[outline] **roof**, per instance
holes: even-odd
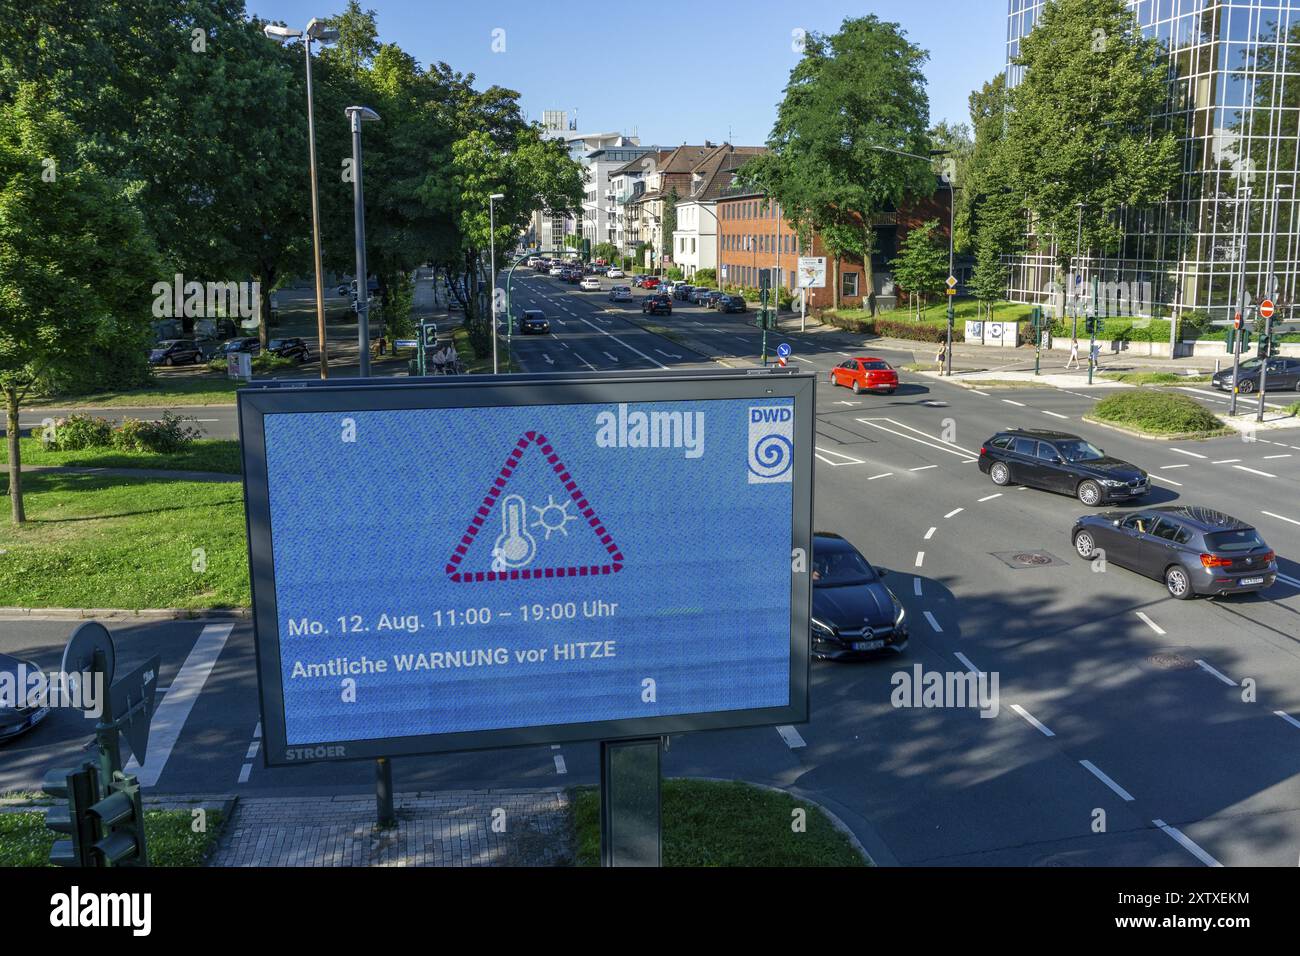
[[[1011,434],[1027,436],[1047,440],[1083,440],[1077,435],[1057,430],[1047,429],[1032,429],[1012,427],[1000,430],[997,434]]]
[[[1170,505],[1150,509],[1151,511],[1172,516],[1203,531],[1237,530],[1251,528],[1252,526],[1236,518],[1208,507],[1189,505]]]

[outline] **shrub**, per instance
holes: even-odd
[[[1097,403],[1091,416],[1102,421],[1160,435],[1211,433],[1223,430],[1224,425],[1218,418],[1190,397],[1145,389],[1127,389],[1108,396]]]
[[[110,447],[112,442],[113,423],[107,419],[86,415],[75,414],[65,418],[57,420],[52,431],[42,433],[42,444],[48,449],[69,451],[96,448]]]
[[[874,332],[878,335],[927,342],[942,342],[946,340],[946,326],[937,324],[876,318],[873,323],[865,323],[874,325]]]
[[[176,416],[165,410],[162,420],[150,421],[135,419],[124,419],[121,425],[112,431],[112,446],[120,450],[159,453],[173,453],[184,451],[201,433],[197,426],[185,424],[194,420]]]

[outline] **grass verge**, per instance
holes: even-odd
[[[59,396],[45,396],[28,399],[23,408],[99,408],[116,407],[235,404],[235,391],[243,383],[224,377],[201,375],[197,376],[161,376],[154,385],[146,388],[115,392],[95,393],[73,397]]]
[[[23,438],[21,442],[21,462],[25,465],[38,465],[115,468],[166,469],[214,472],[236,475],[241,473],[240,447],[237,440],[211,439],[196,439],[185,452],[165,454],[137,451],[124,451],[108,448],[94,448],[71,451],[59,451],[46,449],[38,438]],[[0,466],[8,463],[8,446],[0,444]]]
[[[1098,402],[1086,419],[1127,429],[1143,434],[1161,437],[1205,437],[1232,432],[1215,415],[1188,396],[1156,391],[1133,389],[1109,395]]]
[[[492,370],[492,356],[489,350],[485,356],[479,357],[472,344],[468,329],[462,325],[453,329],[454,346],[467,374],[490,374]],[[501,373],[510,373],[519,371],[512,356],[505,347],[505,341],[498,343],[498,366]]]
[[[1300,416],[1300,401],[1297,401],[1286,407],[1285,411],[1290,415],[1295,416]]]
[[[170,607],[200,609],[249,606],[250,602],[242,488],[239,482],[221,483],[57,473],[24,474],[25,502],[29,521],[21,526],[0,522],[0,606],[145,609]],[[0,490],[7,494],[8,478],[0,474]]]
[[[867,865],[861,856],[818,808],[783,793],[758,788],[742,782],[669,779],[662,783],[663,865],[678,867],[732,866],[813,867]],[[599,865],[599,792],[593,788],[578,788],[572,791],[578,866]],[[806,811],[806,832],[794,832],[795,809]]]
[[[1119,382],[1134,385],[1152,385],[1209,383],[1210,375],[1189,375],[1170,372],[1103,372],[1100,377]]]
[[[195,833],[192,829],[193,816],[190,810],[145,810],[145,828],[150,865],[156,867],[200,867],[217,843],[223,824],[223,814],[217,810],[207,810],[205,832]],[[61,835],[45,828],[43,811],[0,812],[0,867],[48,867],[48,855],[53,845]]]

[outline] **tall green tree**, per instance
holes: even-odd
[[[994,303],[1005,296],[1008,277],[1008,269],[1003,263],[1000,249],[992,230],[977,240],[976,260],[969,287],[980,305],[982,315],[986,313],[991,318]]]
[[[910,303],[918,318],[925,302],[930,295],[936,294],[943,290],[948,268],[947,250],[936,241],[935,235],[939,228],[939,220],[930,220],[909,231],[900,248],[898,256],[890,263],[896,283],[909,294]]]

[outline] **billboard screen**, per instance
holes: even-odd
[[[813,382],[808,374],[643,374],[575,377],[545,376],[245,389],[239,399],[266,762],[273,764],[656,734],[806,720],[808,575],[811,510]]]

